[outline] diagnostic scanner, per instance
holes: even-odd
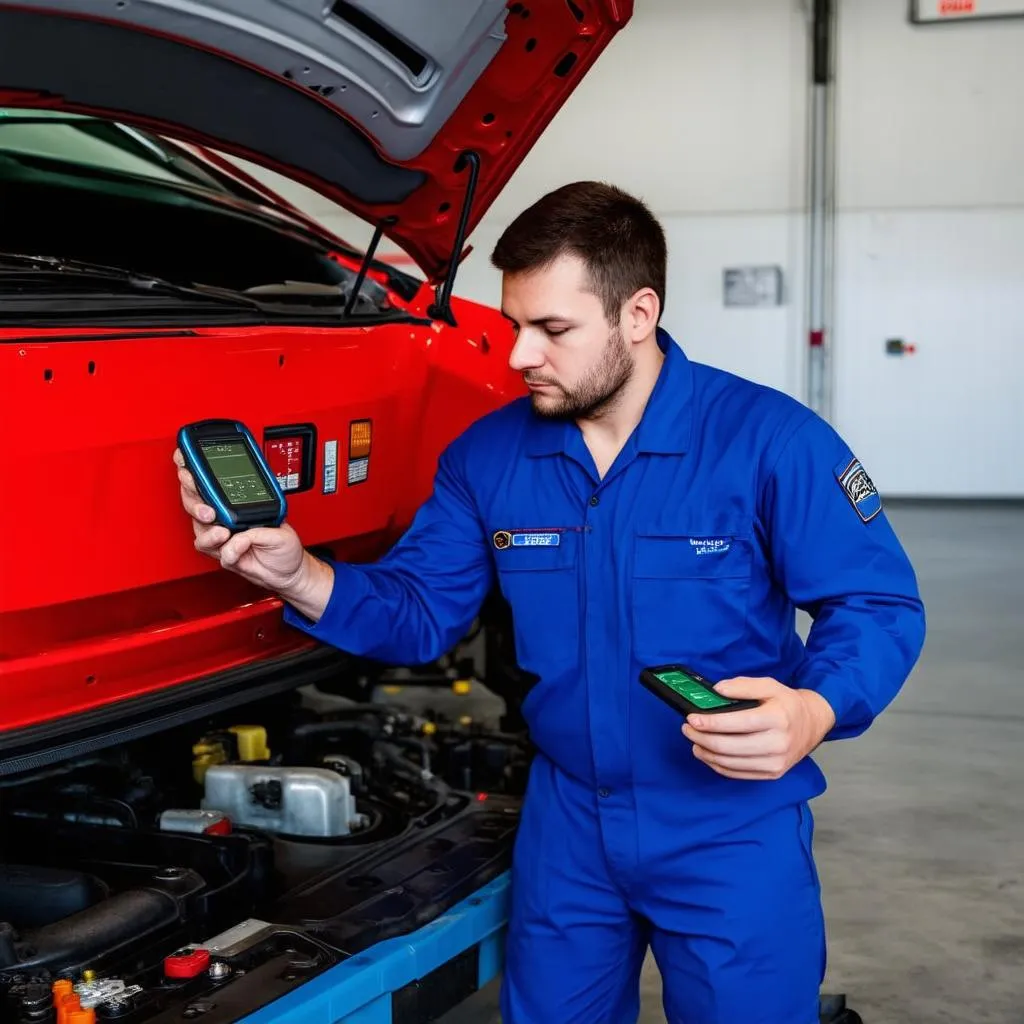
[[[716,692],[710,682],[701,675],[682,665],[670,664],[646,668],[641,672],[640,681],[653,693],[683,715],[696,714],[713,714],[741,710],[759,706],[760,701],[748,699],[740,700],[726,697]]]
[[[254,437],[243,423],[233,420],[210,419],[182,426],[178,434],[178,446],[203,501],[215,510],[215,522],[234,532],[254,527],[278,527],[284,521],[287,511],[285,496]]]

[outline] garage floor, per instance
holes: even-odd
[[[1024,507],[890,506],[890,517],[917,567],[929,617],[929,639],[918,669],[895,704],[862,739],[824,748],[819,758],[830,779],[830,790],[816,802],[817,848],[830,933],[829,992],[844,992],[869,1024],[1023,1024],[1024,1013]],[[444,1018],[444,1024],[499,1024],[496,985]],[[642,1024],[663,1021],[658,973],[650,961],[644,972]]]

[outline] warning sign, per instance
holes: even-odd
[[[1024,2],[1020,0],[911,0],[911,20],[918,23],[929,23],[981,19],[1024,17]]]

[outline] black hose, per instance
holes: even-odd
[[[140,943],[150,934],[178,923],[179,911],[177,900],[173,896],[155,889],[136,889],[114,894],[96,905],[62,920],[22,933],[18,946],[20,959],[12,963],[1,963],[0,967],[27,970],[46,968],[56,971],[76,969],[100,957],[105,957]]]
[[[442,803],[447,800],[451,792],[450,787],[440,778],[436,776],[425,777],[414,769],[400,750],[389,741],[380,741],[375,748],[389,765],[396,776],[433,795]]]
[[[429,773],[431,769],[430,749],[428,743],[423,740],[412,737],[397,736],[389,738],[389,742],[399,746],[403,746],[416,751],[420,754],[420,761],[422,770]]]
[[[306,723],[295,727],[292,731],[292,738],[300,740],[347,733],[355,733],[363,735],[374,741],[380,734],[379,726],[359,722],[329,721]]]

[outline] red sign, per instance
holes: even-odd
[[[940,0],[939,7],[939,15],[951,15],[970,14],[975,12],[975,0]]]
[[[300,486],[304,460],[304,440],[302,436],[267,439],[264,443],[264,451],[270,468],[277,478],[283,490],[287,491],[296,489]]]

